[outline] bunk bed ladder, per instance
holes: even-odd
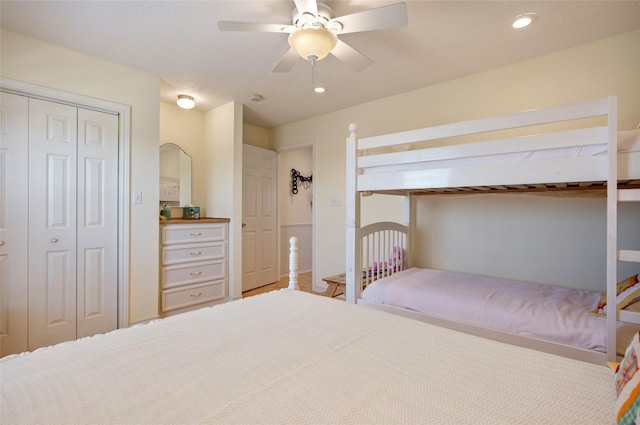
[[[617,249],[616,252],[617,261],[626,262],[635,262],[640,263],[640,245],[634,249]],[[617,194],[617,202],[640,202],[640,189],[618,189]],[[628,322],[639,323],[640,321],[637,314],[627,312],[622,309],[619,313],[621,321]]]
[[[617,210],[620,202],[640,202],[640,189],[618,189],[617,105],[617,96],[610,96],[608,100],[608,165],[607,188],[607,253],[606,270],[607,292],[607,361],[613,362],[617,360],[616,342],[617,326],[617,321],[620,320],[625,322],[640,323],[637,313],[626,312],[617,310],[616,301],[617,283],[618,279],[617,272],[617,262],[640,262],[640,247],[636,247],[636,250],[620,249],[618,245],[617,234]]]

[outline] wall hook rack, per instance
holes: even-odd
[[[294,169],[291,169],[291,193],[294,195],[298,193],[298,182],[302,183],[304,187],[308,187],[312,182],[312,175],[305,177],[301,175],[301,173]]]

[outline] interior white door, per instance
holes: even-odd
[[[77,205],[77,338],[110,331],[117,328],[117,244],[118,156],[118,117],[110,114],[78,108],[78,161],[77,170],[78,182]]]
[[[28,97],[1,92],[0,97],[1,102],[0,115],[0,136],[2,141],[0,147],[0,356],[27,351],[27,321],[28,301],[27,297],[28,231],[26,216],[28,212],[28,114]]]
[[[49,345],[76,338],[76,175],[77,151],[77,108],[71,106],[29,98],[29,298],[28,344],[30,349]]]
[[[276,152],[244,144],[243,151],[243,227],[242,290],[245,291],[266,285],[277,281],[277,267],[276,210],[276,192],[277,158]]]

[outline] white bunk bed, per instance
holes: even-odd
[[[640,251],[617,249],[617,202],[640,201],[640,131],[617,132],[617,98],[613,96],[603,99],[522,112],[359,139],[356,125],[351,123],[347,140],[346,168],[347,250],[346,273],[346,300],[501,341],[601,364],[616,359],[616,330],[620,321],[640,324],[640,313],[624,311],[606,315],[606,353],[586,349],[477,325],[472,323],[361,300],[362,289],[375,281],[411,267],[411,230],[415,222],[414,211],[415,196],[448,193],[480,193],[554,191],[561,190],[607,190],[607,255],[607,306],[616,306],[617,261],[640,262]],[[361,197],[376,193],[399,195],[403,197],[402,223],[376,223],[360,227]]]

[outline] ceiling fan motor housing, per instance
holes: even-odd
[[[311,26],[317,27],[319,26],[324,27],[328,27],[329,21],[335,17],[335,14],[331,8],[322,3],[317,3],[318,17],[307,11],[300,12],[297,8],[293,9],[291,16],[291,23],[298,28],[303,28]]]

